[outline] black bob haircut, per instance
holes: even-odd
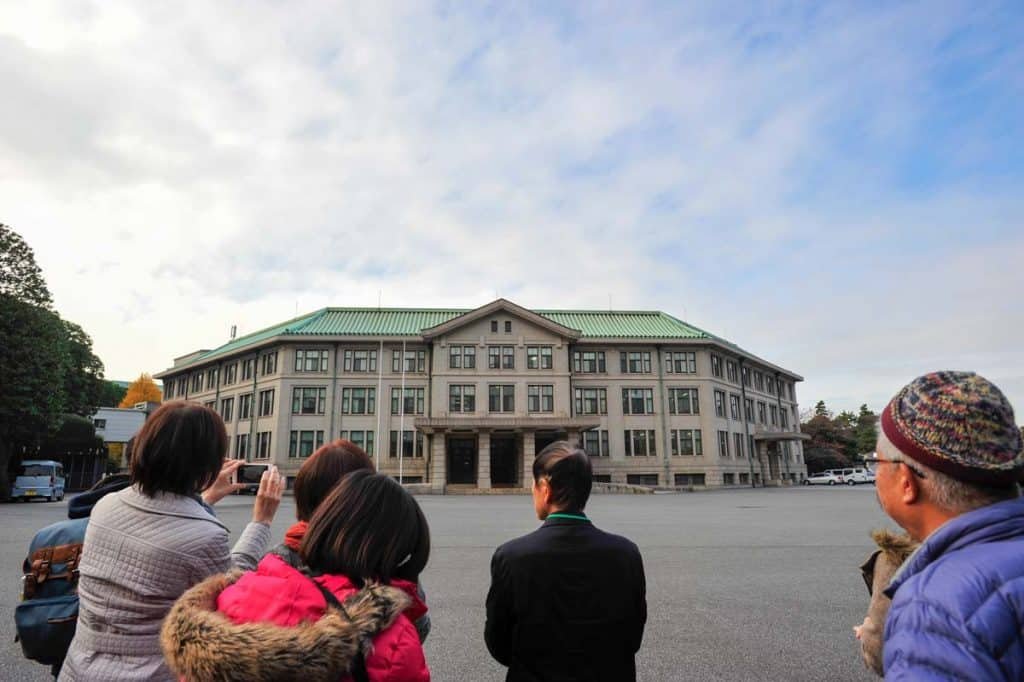
[[[216,479],[222,467],[228,444],[228,437],[221,417],[213,410],[195,403],[180,401],[172,401],[162,405],[149,417],[135,437],[133,452],[130,462],[130,481],[144,494],[151,497],[163,492],[186,496],[198,493],[210,486]]]

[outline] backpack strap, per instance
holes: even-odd
[[[23,580],[24,588],[24,599],[33,599],[39,586],[49,580],[64,579],[73,584],[77,583],[82,549],[82,543],[73,543],[64,545],[45,547],[36,550],[28,560]],[[52,573],[54,564],[61,564],[65,567],[62,573]]]
[[[351,666],[350,672],[355,682],[369,682],[365,653],[361,645],[358,649]],[[333,607],[342,613],[348,620],[352,620],[346,609],[333,593],[318,582],[309,574],[308,570],[303,572],[310,580],[321,592],[329,606]]]

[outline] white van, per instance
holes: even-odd
[[[44,498],[49,501],[64,499],[65,477],[62,463],[51,460],[26,460],[21,463],[21,468],[12,486],[11,499],[30,500],[37,497]]]
[[[855,485],[865,483],[874,483],[875,479],[874,475],[866,469],[862,467],[848,468],[842,470],[842,475],[843,481],[848,485]]]

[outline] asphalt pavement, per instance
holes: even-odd
[[[873,487],[747,489],[659,495],[596,495],[586,510],[598,527],[632,538],[642,550],[647,578],[649,619],[638,661],[639,680],[873,680],[862,666],[850,627],[863,619],[868,597],[857,567],[871,550],[870,529],[890,525],[876,505]],[[432,557],[423,578],[434,626],[424,648],[435,681],[501,682],[505,670],[490,659],[483,641],[484,601],[489,581],[489,560],[496,545],[537,527],[529,497],[523,496],[419,496],[432,529]],[[20,566],[32,535],[40,527],[65,517],[67,502],[0,504],[0,681],[49,680],[45,667],[23,659],[14,638],[13,609],[18,598]],[[232,496],[216,506],[219,515],[237,537],[248,518],[253,498]],[[287,498],[273,526],[278,539],[293,519],[295,505]]]

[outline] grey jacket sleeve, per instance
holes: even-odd
[[[415,621],[414,625],[416,629],[421,644],[425,641],[431,629],[431,620],[428,612]],[[419,598],[426,604],[426,596],[421,582],[417,584],[417,590]]]
[[[259,561],[267,551],[271,538],[271,530],[269,524],[250,522],[246,527],[232,549],[230,556],[230,566],[248,571],[255,569]]]

